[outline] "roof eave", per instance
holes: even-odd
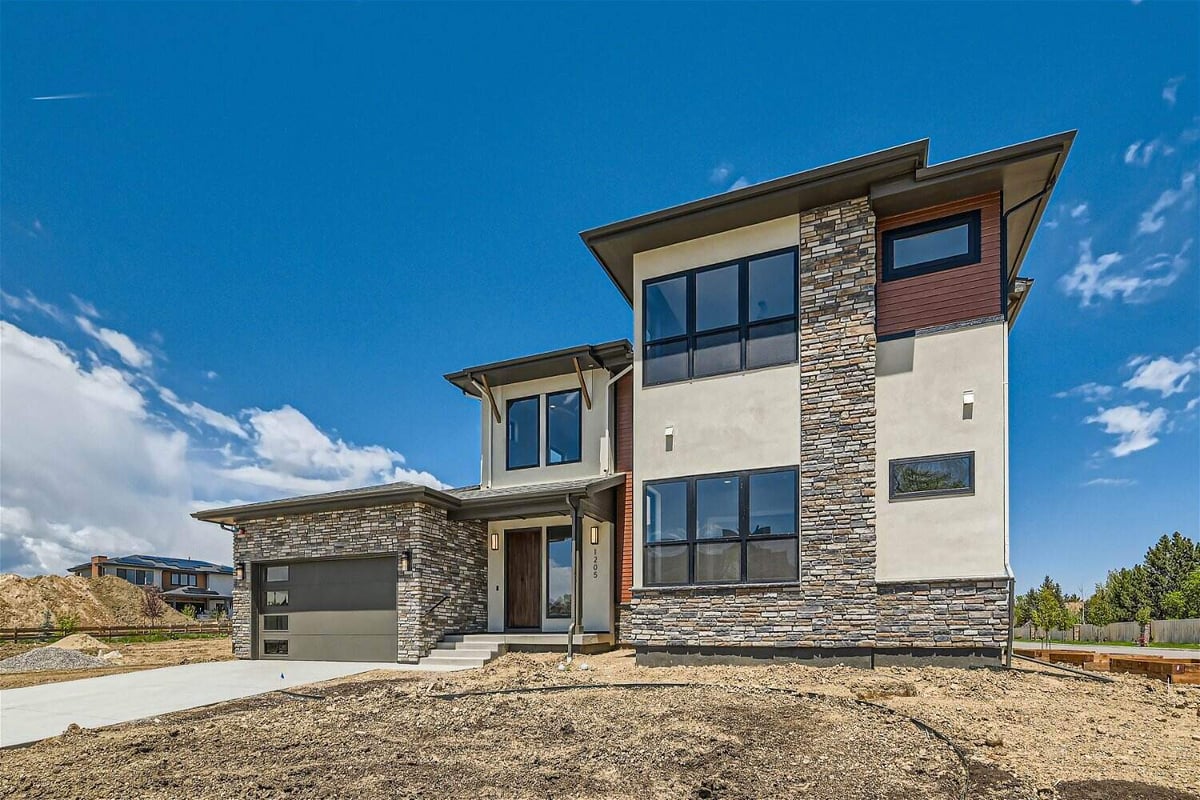
[[[462,503],[459,499],[444,492],[427,487],[407,487],[382,491],[365,490],[361,492],[330,495],[319,495],[192,512],[191,516],[200,521],[222,524],[234,524],[253,520],[333,510],[343,510],[415,502],[424,503],[446,509],[456,508]]]

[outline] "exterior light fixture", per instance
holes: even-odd
[[[412,553],[411,549],[406,549],[400,553],[399,559],[401,571],[408,572],[412,571]]]
[[[665,445],[665,450],[669,452],[673,450],[674,430],[674,426],[666,426],[664,431]]]
[[[499,550],[499,535],[496,531],[489,534],[489,546],[492,551],[496,551]]]
[[[589,540],[591,545],[595,546],[599,544],[600,536],[599,530],[600,530],[598,526],[591,526],[590,531],[590,535]]]
[[[239,581],[243,581],[245,578],[245,562],[238,562],[235,568],[234,574],[235,580]]]
[[[968,390],[963,392],[963,405],[968,406],[973,405],[975,401],[975,394],[973,390]]]

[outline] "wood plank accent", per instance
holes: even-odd
[[[578,357],[572,359],[575,371],[586,407],[590,411],[592,407],[592,402],[580,365]]]
[[[506,628],[541,628],[540,573],[541,529],[527,529],[507,531],[505,535],[505,569],[506,581],[505,588]]]
[[[633,519],[633,378],[631,372],[616,383],[615,402],[615,465],[617,470],[625,472],[625,482],[616,492],[617,516],[615,528],[616,538],[617,562],[615,572],[617,602],[621,605],[632,601],[634,524]]]
[[[1000,292],[1000,194],[992,193],[877,220],[878,275],[882,277],[883,232],[976,209],[981,210],[981,259],[979,263],[887,282],[877,279],[877,335],[881,336],[996,315],[1002,312]]]

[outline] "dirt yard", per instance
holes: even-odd
[[[143,611],[143,589],[115,576],[92,578],[50,575],[27,578],[12,574],[0,574],[0,628],[25,627],[40,627],[49,613],[53,625],[63,617],[74,617],[75,626],[141,625],[146,623]],[[189,619],[169,606],[157,624],[187,624]]]
[[[0,756],[0,796],[25,798],[135,795],[141,797],[473,797],[882,798],[956,798],[967,782],[967,798],[1047,800],[1181,800],[1200,791],[1200,689],[1174,689],[1129,675],[1107,684],[1037,672],[992,670],[812,668],[798,665],[639,669],[627,653],[589,657],[589,670],[557,671],[555,656],[510,654],[480,670],[458,673],[373,673],[288,694],[278,693],[99,731],[80,731]],[[584,684],[636,683],[682,683],[688,686],[576,688]],[[952,746],[909,717],[947,735]]]
[[[232,659],[231,639],[223,637],[172,640],[157,642],[127,643],[108,642],[123,655],[120,661],[111,666],[70,670],[48,670],[12,673],[0,673],[0,690],[58,682],[181,664]],[[46,644],[28,642],[16,643],[0,643],[0,660],[40,647]]]

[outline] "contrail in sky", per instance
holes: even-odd
[[[85,99],[95,97],[96,93],[87,92],[83,93],[73,93],[32,97],[31,100],[36,101],[55,101],[68,100]]]

